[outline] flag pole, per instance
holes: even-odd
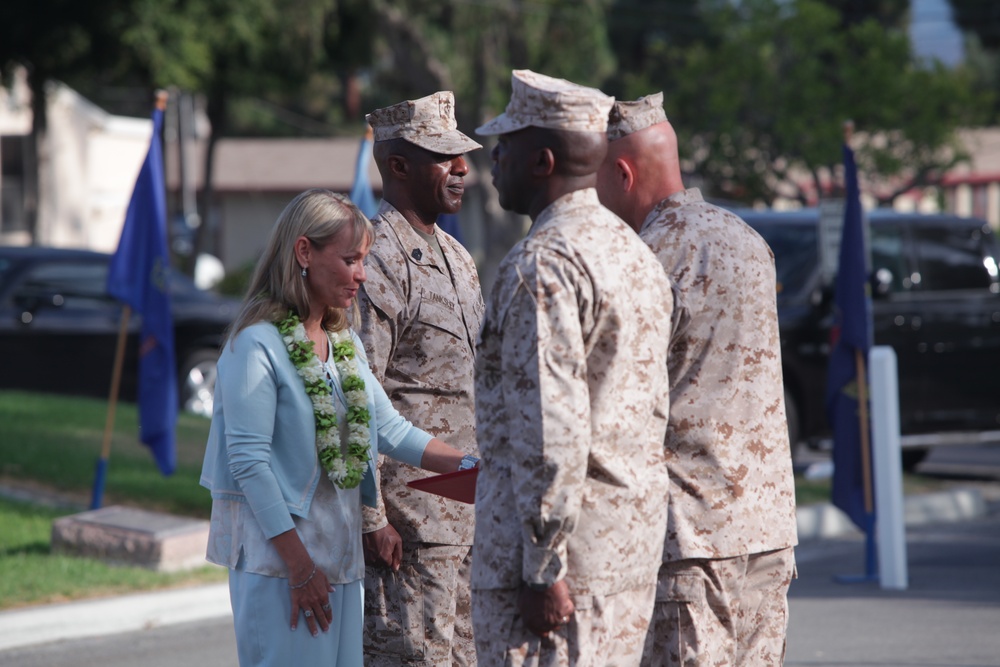
[[[101,453],[96,465],[90,508],[92,510],[101,509],[103,502],[103,496],[110,452],[117,404],[120,392],[120,383],[123,368],[129,321],[131,316],[131,306],[126,304],[122,310],[114,360],[106,419],[102,443]],[[169,95],[165,90],[158,90],[156,97],[156,109],[162,112],[166,109],[167,102]]]
[[[131,306],[125,305],[122,311],[114,361],[106,420],[100,457],[97,462],[94,479],[90,509],[93,510],[101,508],[103,500],[103,493],[108,462],[110,455],[112,437],[116,408],[120,390],[120,381],[122,372],[127,336],[128,325],[131,313]]]
[[[865,520],[865,574],[860,576],[843,576],[837,578],[845,583],[877,580],[877,574],[873,494],[871,461],[870,422],[868,404],[868,390],[866,365],[863,350],[854,349],[858,408],[858,420]],[[844,143],[850,148],[854,127],[853,121],[848,120],[843,123]]]
[[[855,354],[858,394],[860,439],[862,454],[862,471],[863,475],[865,512],[870,514],[874,511],[873,501],[871,463],[870,458],[870,433],[869,424],[866,364],[862,351],[856,349]],[[850,147],[854,126],[853,121],[847,120],[844,124],[844,143]]]

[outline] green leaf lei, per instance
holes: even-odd
[[[346,422],[348,426],[347,453],[342,452],[337,416],[332,397],[333,392],[321,363],[314,352],[314,342],[306,336],[304,327],[297,315],[290,311],[286,318],[276,323],[288,351],[289,357],[303,381],[305,390],[313,405],[316,435],[316,443],[319,459],[330,480],[341,489],[352,489],[359,485],[369,462],[370,420],[364,382],[359,373],[353,339],[347,329],[329,335],[331,341],[332,355],[341,380],[341,387],[347,400]]]

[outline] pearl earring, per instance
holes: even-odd
[[[301,275],[304,279],[307,275],[307,270],[304,266],[301,270]]]

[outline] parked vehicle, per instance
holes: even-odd
[[[35,247],[4,247],[0,249],[0,387],[5,388],[104,397],[109,395],[115,351],[123,305],[107,295],[105,290],[110,254],[86,251]],[[180,406],[187,411],[210,415],[219,349],[224,331],[236,314],[239,302],[196,287],[188,277],[174,271],[170,279]],[[119,397],[123,400],[136,401],[138,356],[137,342],[141,319],[134,313],[129,322],[127,344]]]
[[[984,220],[944,215],[929,216],[879,210],[869,211],[874,344],[891,346],[897,355],[901,429],[905,467],[912,468],[926,455],[928,445],[982,441],[982,433],[1000,429],[1000,294],[997,238]],[[823,282],[820,265],[819,212],[814,208],[794,212],[744,211],[737,212],[766,239],[775,254],[782,356],[789,426],[792,441],[815,445],[830,437],[824,404],[832,321],[832,285]]]

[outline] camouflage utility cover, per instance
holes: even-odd
[[[776,302],[776,282],[773,254],[762,238],[735,214],[705,202],[697,189],[689,189],[662,200],[648,215],[639,233],[667,269],[687,311],[687,325],[672,343],[669,360],[671,407],[666,446],[671,488],[668,530],[663,559],[724,558],[788,547],[797,543],[793,473],[785,414]]]
[[[634,101],[616,101],[610,111],[607,132],[610,142],[647,128],[653,125],[667,120],[663,107],[663,95],[661,91],[638,99]]]
[[[557,200],[539,214],[527,237],[514,247],[500,265],[477,346],[476,377],[478,438],[483,458],[477,482],[473,589],[516,588],[523,582],[549,585],[565,577],[573,595],[601,595],[652,584],[656,578],[665,526],[668,482],[662,446],[668,410],[667,353],[673,300],[664,271],[649,249],[625,223],[599,204],[595,189],[581,189]]]
[[[407,100],[388,107],[377,109],[365,117],[372,128],[374,141],[383,141],[400,138],[427,150],[444,155],[459,155],[481,148],[480,144],[458,130],[454,110],[454,94],[450,91],[441,91],[416,100]]]
[[[597,90],[564,80],[551,77],[528,70],[513,70],[512,75],[512,95],[504,113],[476,129],[476,133],[483,136],[511,133],[529,126],[559,130],[604,133],[607,127],[608,114],[614,99]]]
[[[474,406],[474,347],[485,307],[475,266],[470,254],[452,237],[438,228],[436,234],[447,264],[442,267],[440,255],[418,234],[395,208],[384,201],[374,219],[375,239],[365,262],[367,280],[357,296],[363,320],[358,334],[363,340],[372,371],[399,412],[414,424],[466,453],[476,454]],[[384,526],[387,518],[406,542],[472,545],[474,512],[471,506],[407,487],[406,482],[428,476],[426,472],[380,456],[381,501],[378,509],[364,508],[365,533]]]

